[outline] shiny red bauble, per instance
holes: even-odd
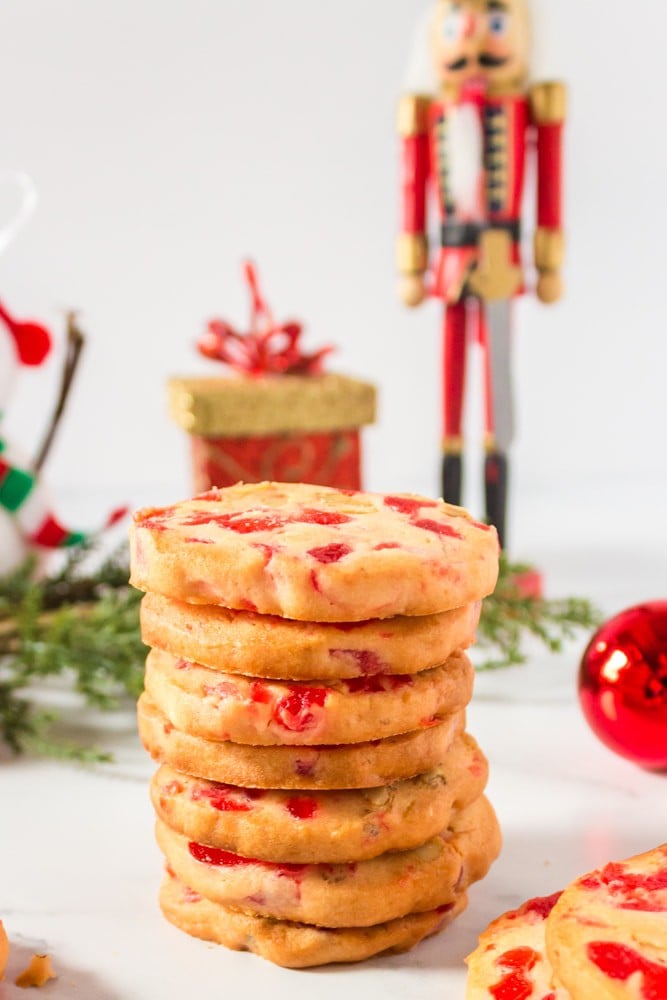
[[[655,601],[630,608],[611,619],[595,633],[583,657],[579,678],[579,696],[584,713],[593,730],[606,745],[619,754],[648,769],[667,770],[667,601]]]

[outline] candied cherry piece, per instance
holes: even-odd
[[[328,693],[326,688],[295,688],[291,689],[290,694],[280,699],[274,710],[273,717],[279,725],[292,732],[302,732],[314,728],[317,724],[317,715],[312,710],[314,706],[323,707]]]
[[[420,509],[428,507],[437,507],[437,502],[423,498],[419,498],[403,496],[386,496],[384,499],[384,505],[397,512],[409,515],[415,515]]]
[[[413,521],[414,526],[423,530],[429,531],[440,536],[462,539],[463,535],[448,524],[441,523],[431,519],[426,518]]]
[[[330,543],[330,544],[308,550],[308,554],[322,564],[336,563],[352,552],[351,547],[343,543]]]
[[[489,987],[489,991],[495,1000],[529,1000],[533,994],[533,986],[527,973],[536,965],[540,958],[539,954],[529,947],[520,947],[506,952],[497,958],[496,963],[500,968],[507,971],[499,982]]]
[[[295,819],[306,820],[312,819],[316,814],[318,807],[317,801],[309,797],[292,797],[284,804],[287,810]]]

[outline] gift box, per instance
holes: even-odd
[[[216,377],[173,377],[168,384],[169,411],[172,419],[190,435],[194,486],[196,492],[229,485],[241,481],[305,482],[354,490],[362,488],[360,429],[375,420],[376,390],[372,384],[340,374],[322,372],[324,359],[332,350],[328,346],[308,355],[301,349],[302,326],[294,321],[277,325],[259,289],[257,274],[252,264],[245,263],[244,271],[251,295],[251,319],[248,333],[239,333],[225,320],[211,319],[197,345],[201,354],[227,368],[224,375]]]
[[[190,435],[194,485],[195,491],[204,491],[214,486],[223,487],[240,481],[259,481],[306,482],[354,490],[361,488],[361,455],[360,428],[375,420],[376,394],[372,384],[338,374],[329,373],[317,375],[285,375],[219,378],[172,378],[168,384],[169,408],[172,419]]]

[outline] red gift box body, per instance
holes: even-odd
[[[271,480],[281,482],[305,482],[351,490],[361,489],[361,460],[360,437],[358,428],[333,432],[281,434],[233,439],[225,438],[211,438],[195,435],[191,437],[191,448],[195,491],[205,491],[213,486],[226,487],[239,481],[256,482]]]

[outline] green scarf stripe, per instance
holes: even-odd
[[[25,502],[35,486],[36,477],[27,472],[15,468],[11,468],[0,484],[0,506],[4,507],[9,513],[15,513]]]
[[[83,533],[78,531],[76,532],[70,532],[66,538],[62,543],[62,547],[70,547],[82,544],[86,540],[87,536]]]

